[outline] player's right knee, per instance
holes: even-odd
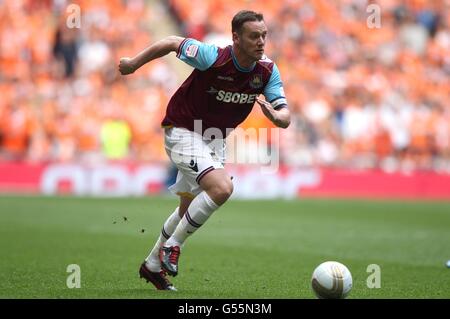
[[[224,180],[221,186],[221,194],[228,199],[232,194],[234,189],[233,183],[232,183],[231,179]]]
[[[224,180],[217,183],[207,191],[208,194],[213,200],[217,205],[221,205],[232,195],[233,189],[233,184],[231,180],[231,179],[227,180]]]

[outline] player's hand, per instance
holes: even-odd
[[[261,106],[261,109],[264,115],[274,124],[278,127],[285,128],[289,127],[290,121],[290,113],[288,109],[287,108],[283,108],[277,111],[272,107],[271,103],[268,102],[259,98],[256,99],[257,103]]]
[[[263,108],[268,109],[268,108],[272,108],[271,104],[268,102],[259,98],[256,98],[257,103]]]
[[[266,101],[259,98],[256,98],[257,103],[261,106],[261,109],[264,114],[267,118],[273,122],[275,120],[274,111],[270,103]]]
[[[131,74],[135,72],[136,68],[134,62],[132,58],[124,57],[120,59],[119,68],[120,73],[123,75]]]
[[[274,118],[274,114],[273,113],[274,111],[272,105],[268,102],[259,98],[256,98],[257,103],[261,106],[261,109],[266,116],[267,117],[271,120],[275,119]]]

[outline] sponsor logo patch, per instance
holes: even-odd
[[[191,43],[186,49],[185,53],[187,57],[195,58],[197,56],[198,52],[198,45],[192,44]]]
[[[259,94],[250,94],[233,92],[229,92],[222,90],[221,90],[217,92],[216,100],[226,103],[241,104],[248,104],[246,103],[252,104],[255,102],[256,98]]]

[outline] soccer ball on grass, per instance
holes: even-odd
[[[328,261],[317,266],[312,275],[312,289],[317,297],[320,299],[345,299],[352,289],[352,277],[350,272],[346,266],[336,261]]]

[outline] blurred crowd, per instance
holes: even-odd
[[[131,77],[125,78],[118,74],[117,67],[120,57],[133,55],[153,42],[149,26],[158,17],[143,0],[80,0],[71,2],[62,0],[7,0],[0,3],[0,160],[24,160],[37,162],[60,161],[75,161],[100,162],[106,159],[136,159],[144,161],[166,161],[166,155],[161,145],[163,136],[160,126],[167,102],[178,82],[176,75],[163,60],[156,61]]]
[[[276,62],[280,70],[293,119],[290,129],[282,130],[279,140],[272,140],[279,149],[281,161],[290,165],[365,168],[380,168],[388,171],[405,170],[430,170],[450,172],[450,0],[377,0],[287,0],[247,1],[170,0],[164,2],[181,28],[180,35],[226,46],[231,40],[231,18],[240,8],[263,12],[269,31],[266,54]],[[159,15],[143,0],[89,0],[73,1],[81,7],[81,28],[67,28],[67,21],[72,19],[68,1],[3,0],[0,4],[0,157],[7,160],[56,161],[114,159],[129,158],[141,161],[166,161],[160,124],[168,99],[182,80],[164,60],[157,60],[129,78],[119,77],[116,68],[119,57],[133,55],[153,41],[149,26]],[[255,106],[255,111],[242,127],[261,127],[271,126]]]
[[[229,21],[238,8],[247,7],[263,12],[269,29],[267,53],[277,64],[280,70],[289,104],[294,117],[291,128],[281,132],[281,160],[289,164],[305,166],[311,165],[364,168],[381,168],[388,171],[405,170],[433,170],[450,172],[450,1],[400,0],[346,0],[328,1],[324,0],[248,1],[231,0],[222,2],[191,0],[171,0],[172,4],[186,35],[212,42],[229,42]],[[261,116],[260,121],[253,119],[252,125],[266,126]],[[203,10],[191,10],[200,6]]]

